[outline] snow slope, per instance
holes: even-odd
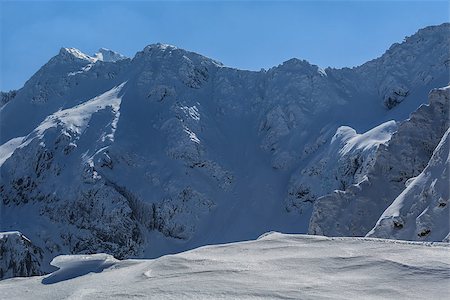
[[[153,257],[194,248],[203,245],[253,239],[270,230],[292,233],[320,233],[334,235],[365,235],[375,224],[383,212],[405,188],[405,181],[423,171],[445,130],[445,113],[422,108],[415,121],[401,123],[424,102],[431,89],[447,85],[449,81],[449,23],[422,29],[401,43],[393,45],[383,56],[353,69],[323,69],[300,59],[292,59],[270,69],[257,72],[234,69],[199,54],[163,44],[148,45],[130,60],[105,49],[92,57],[72,48],[64,48],[13,94],[3,94],[0,115],[0,231],[22,231],[43,253],[43,271],[51,271],[50,261],[59,254],[87,254],[105,252],[118,258]],[[381,200],[371,191],[357,210],[340,203],[335,209],[343,214],[326,213],[326,219],[310,222],[326,195],[337,189],[355,189],[355,185],[365,182],[374,168],[390,168],[395,170],[385,178],[398,180],[372,186],[387,192]],[[350,220],[352,229],[334,230],[336,220],[344,223]],[[389,149],[406,145],[412,150],[402,159],[402,152]],[[424,124],[430,128],[422,142]],[[309,224],[317,224],[322,228],[319,232]],[[369,213],[358,218],[360,209]]]
[[[107,255],[81,256],[58,256],[53,262],[62,269],[47,276],[11,279],[0,282],[0,294],[7,299],[45,299],[57,297],[61,299],[133,299],[138,298],[161,299],[348,299],[393,299],[444,299],[450,291],[450,261],[448,244],[430,244],[359,238],[332,238],[272,233],[253,241],[204,247],[174,255],[164,256],[154,260],[132,260],[116,261]]]

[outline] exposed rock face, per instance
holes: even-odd
[[[17,92],[16,90],[12,90],[8,92],[0,92],[0,108],[7,104],[10,101],[16,96]]]
[[[43,251],[39,248],[33,245],[30,240],[29,240],[19,232],[5,232],[0,234],[0,279],[5,279],[13,277],[24,277],[44,274],[41,267],[43,256]]]
[[[366,236],[375,237],[425,241],[449,241],[450,232],[449,211],[449,167],[450,163],[449,134],[450,132],[448,128],[440,142],[434,151],[432,156],[424,170],[419,175],[408,180],[406,188],[383,213],[373,229]],[[438,99],[449,98],[448,89],[434,90],[431,96]]]

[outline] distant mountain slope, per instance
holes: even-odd
[[[445,112],[422,107],[409,121],[402,122],[425,101],[430,90],[449,84],[450,23],[425,28],[391,48],[381,57],[353,69],[323,69],[302,60],[292,59],[266,71],[253,72],[229,68],[210,58],[165,44],[149,45],[130,59],[105,48],[91,57],[74,48],[63,48],[16,92],[1,96],[8,100],[0,109],[0,231],[19,230],[43,251],[43,270],[50,271],[50,260],[58,254],[82,254],[106,252],[118,258],[159,256],[209,244],[252,239],[267,231],[348,235],[364,235],[371,230],[383,212],[403,190],[405,181],[423,171],[448,124],[444,122]],[[350,191],[375,180],[373,174],[380,168],[388,186],[373,185],[383,193],[380,198],[372,191],[359,202]],[[338,188],[349,195],[343,204],[327,196]],[[322,202],[331,201],[332,211],[317,218]],[[389,149],[406,146],[409,153]],[[345,226],[335,230],[336,221]]]
[[[393,134],[388,143],[378,146],[369,160],[361,155],[355,155],[348,168],[352,169],[351,174],[355,174],[365,165],[370,164],[362,178],[359,174],[359,180],[354,180],[354,184],[333,192],[316,200],[310,222],[309,233],[333,236],[364,236],[375,225],[376,221],[383,212],[405,188],[407,181],[417,176],[423,171],[444,134],[449,127],[450,87],[432,90],[429,97],[430,105],[424,105],[411,115],[409,119],[399,124],[397,131]],[[444,178],[438,178],[444,181],[436,193],[448,193],[449,184]],[[449,232],[448,226],[443,226],[442,230],[447,232],[437,240],[442,240]],[[430,183],[423,182],[422,189],[431,188]],[[420,204],[412,202],[414,206]]]

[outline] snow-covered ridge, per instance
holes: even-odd
[[[17,91],[15,90],[10,90],[12,91],[4,92],[0,92],[0,111],[9,101],[13,100],[17,93]]]
[[[104,48],[100,48],[98,52],[95,54],[95,58],[98,60],[105,62],[116,62],[122,60],[127,59],[127,57],[119,53],[109,49]]]
[[[366,180],[368,172],[374,166],[377,149],[382,145],[386,145],[398,127],[396,121],[388,121],[364,133],[359,134],[352,128],[348,126],[342,126],[338,128],[328,144],[321,145],[317,157],[310,160],[306,166],[298,170],[292,175],[288,189],[288,196],[285,200],[288,211],[302,211],[308,209],[317,198],[337,190],[344,190],[353,184],[356,184]]]
[[[118,95],[125,84],[124,82],[118,86],[103,94],[74,107],[69,109],[59,111],[46,118],[36,129],[35,132],[40,138],[46,130],[52,127],[56,127],[57,125],[61,125],[68,129],[68,130],[77,134],[81,134],[86,128],[93,114],[110,106],[112,110],[117,115],[111,124],[114,130],[120,115],[119,108],[120,110],[121,97]]]
[[[64,47],[60,49],[59,56],[64,59],[68,59],[72,60],[76,59],[85,61],[89,63],[94,63],[98,61],[107,62],[116,62],[120,60],[126,59],[126,56],[112,50],[104,48],[100,48],[97,53],[92,56],[86,54],[75,48],[64,48]]]
[[[339,151],[340,155],[345,155],[354,150],[358,150],[365,151],[369,149],[374,147],[374,145],[385,144],[391,139],[392,133],[396,131],[397,125],[395,121],[389,121],[378,126],[374,128],[363,134],[357,134],[355,130],[350,127],[339,127],[335,135],[332,139],[331,143],[335,142],[338,138],[342,140],[345,144]]]
[[[199,60],[211,62],[218,67],[223,66],[223,64],[217,61],[194,52],[179,48],[173,45],[161,43],[157,43],[155,44],[151,44],[147,46],[141,51],[135,55],[134,59],[144,56],[149,55],[154,58],[163,58],[167,59],[173,57],[183,57],[183,58],[196,61]]]
[[[75,48],[66,48],[64,47],[60,49],[59,55],[63,58],[71,59],[75,59],[84,60],[88,62],[95,62],[95,58],[85,54],[79,50]]]
[[[255,241],[209,246],[178,254],[165,256],[154,260],[131,260],[117,261],[109,256],[100,254],[94,255],[64,256],[56,257],[54,261],[61,269],[49,275],[17,280],[13,279],[0,282],[0,293],[7,299],[29,299],[58,297],[63,298],[77,297],[126,299],[130,298],[199,299],[315,299],[319,298],[346,299],[362,298],[367,299],[382,299],[395,297],[395,299],[441,299],[446,297],[448,292],[450,259],[448,255],[449,247],[441,244],[410,243],[375,239],[344,238],[340,239],[273,233]]]
[[[429,97],[429,105],[423,105],[412,114],[409,119],[399,124],[398,129],[386,145],[377,148],[371,167],[367,170],[365,179],[352,185],[321,197],[315,202],[312,216],[310,222],[309,233],[336,236],[363,236],[369,232],[380,216],[405,188],[409,179],[417,176],[425,169],[442,137],[449,127],[450,88],[446,88],[431,90]],[[440,234],[431,235],[435,238],[425,238],[430,232],[430,228],[424,229],[424,234],[409,235],[407,239],[420,240],[441,240],[447,236],[449,229],[445,224],[439,230]],[[420,185],[420,189],[427,190],[431,188],[430,192],[438,194],[443,193],[443,202],[448,192],[448,182],[444,181],[443,185],[437,186],[435,191],[430,185],[436,184],[431,182]],[[431,201],[424,198],[413,200],[411,204],[417,209],[423,206],[423,202]],[[414,226],[404,224],[400,222],[398,226]],[[381,236],[386,238],[390,235],[380,233]]]

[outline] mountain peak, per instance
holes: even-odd
[[[192,51],[184,50],[186,49],[179,48],[173,45],[161,43],[157,43],[155,44],[151,44],[147,46],[141,51],[136,54],[135,58],[149,57],[161,59],[165,59],[169,58],[174,59],[187,59],[191,60],[195,62],[208,62],[220,67],[224,65],[220,62],[215,60]]]
[[[296,58],[292,58],[282,63],[283,66],[293,66],[303,68],[309,68],[313,66],[313,65],[306,60]]]
[[[89,63],[93,63],[97,61],[110,62],[115,62],[121,60],[128,58],[127,57],[119,53],[109,49],[104,48],[100,48],[97,53],[92,56],[88,55],[84,53],[78,49],[69,47],[64,47],[60,49],[58,56],[66,60],[74,61],[75,60],[80,60],[85,61]]]
[[[168,44],[161,43],[157,43],[155,44],[151,44],[147,46],[144,48],[144,52],[148,52],[154,50],[164,51],[168,50],[169,51],[178,49],[176,46]]]
[[[90,62],[95,62],[96,60],[95,58],[85,54],[78,49],[74,48],[66,47],[64,47],[60,49],[59,53],[58,57],[59,56],[65,59],[74,60],[84,60]]]
[[[95,58],[98,60],[105,62],[114,62],[119,61],[125,59],[127,59],[127,57],[119,53],[109,49],[104,48],[100,48],[96,54],[95,53]]]
[[[414,45],[414,47],[418,47],[415,45],[418,45],[425,49],[430,47],[430,44],[440,43],[447,40],[450,33],[450,23],[442,23],[444,24],[430,26],[420,29],[417,32],[410,36],[405,37],[402,43],[395,43],[389,48],[388,52],[402,44]]]
[[[311,64],[311,63],[306,60],[304,60],[296,58],[292,58],[275,67],[271,68],[271,70],[281,70],[285,71],[294,72],[300,71],[310,73],[310,74],[317,73],[321,75],[322,76],[326,76],[326,74],[325,70],[316,65]]]

